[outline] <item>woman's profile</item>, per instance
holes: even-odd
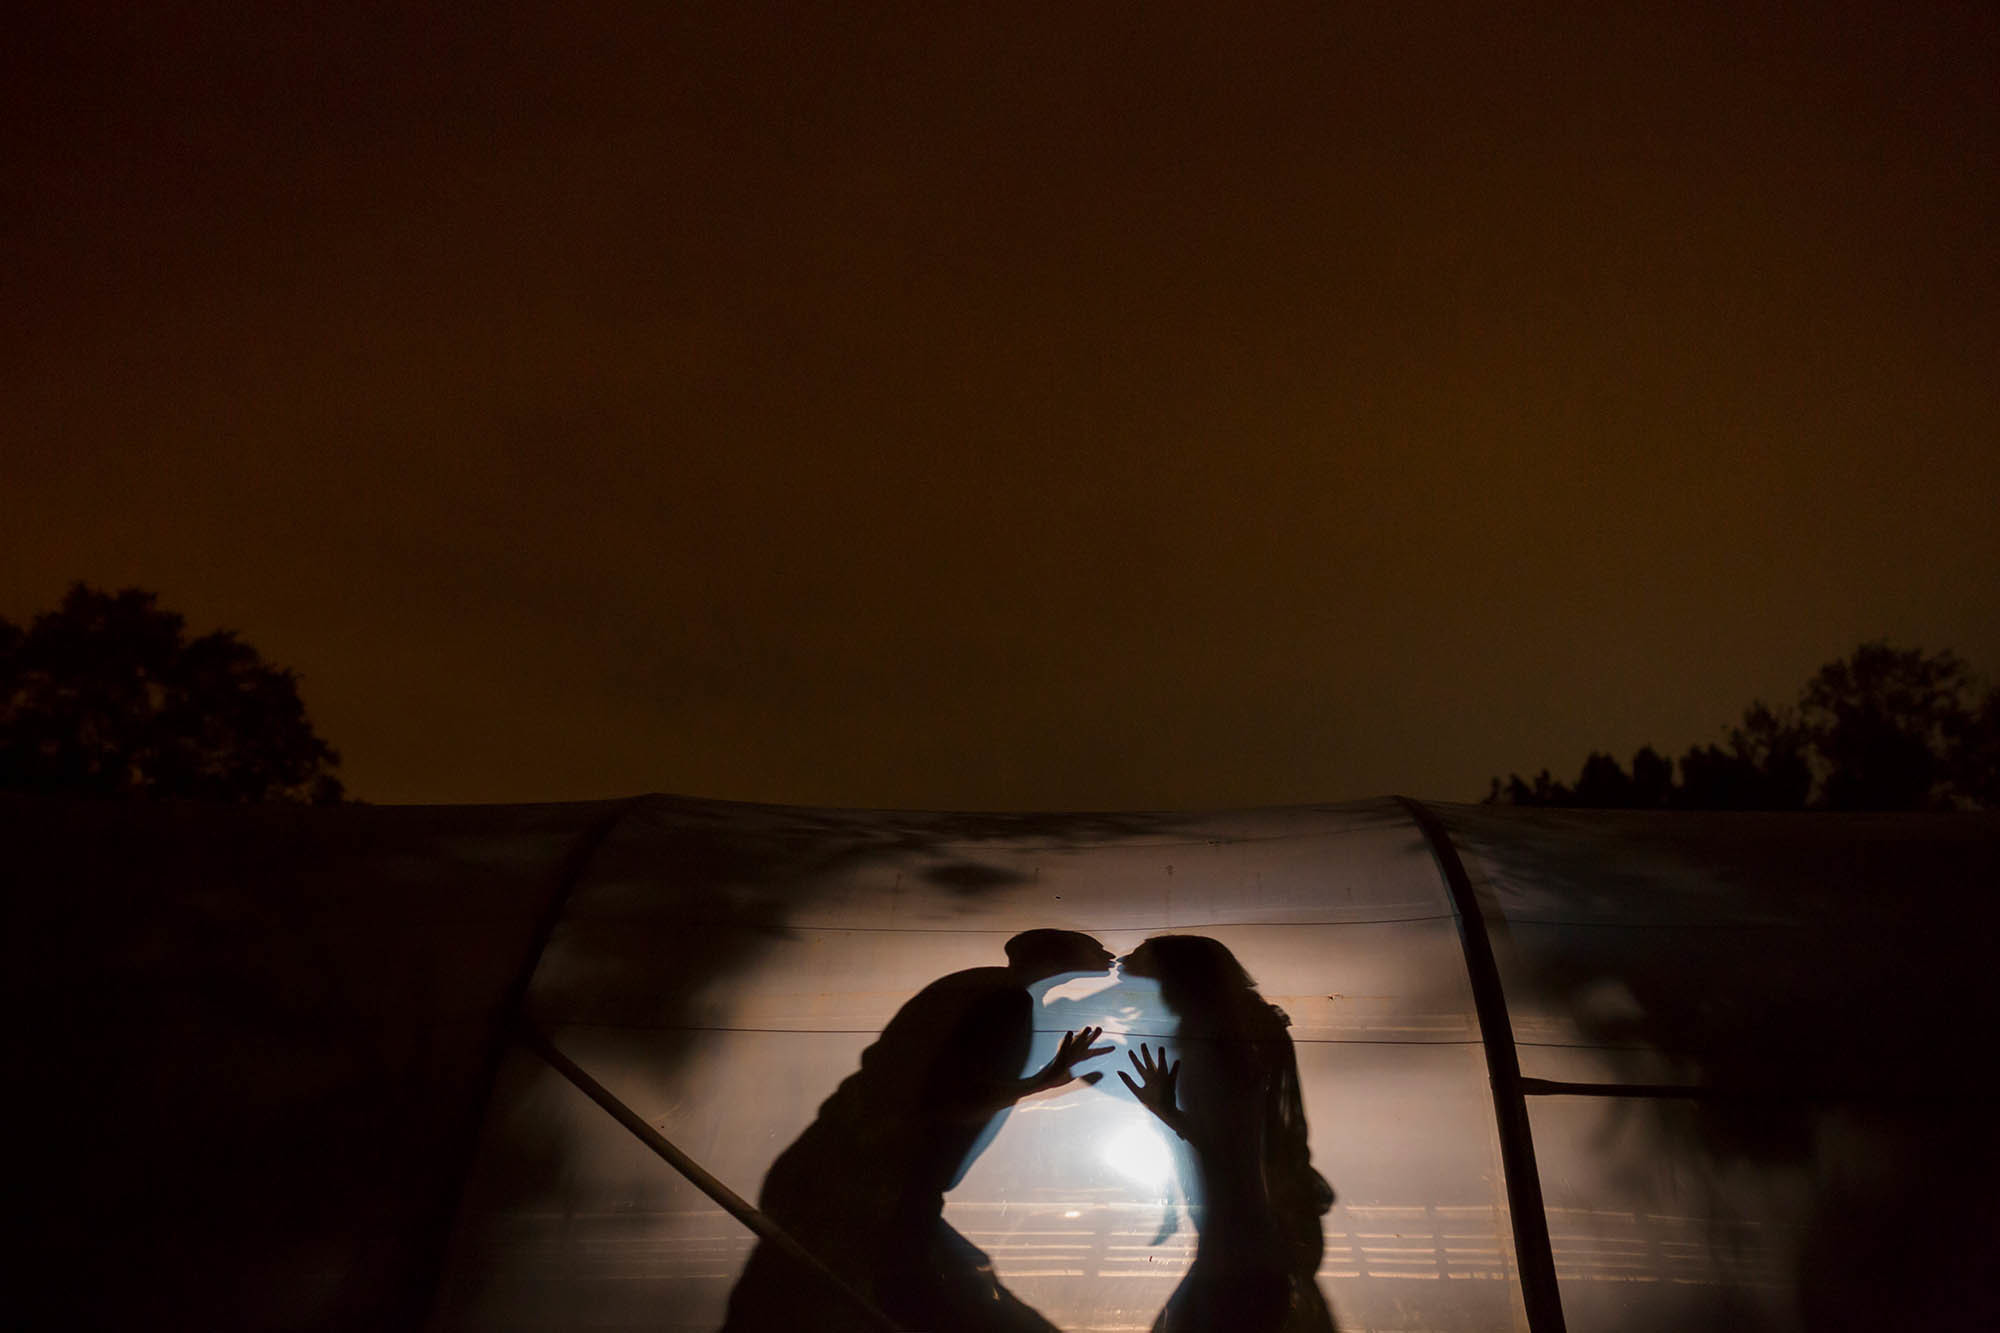
[[[1165,1004],[1179,1016],[1179,1058],[1172,1063],[1143,1044],[1130,1058],[1140,1081],[1120,1072],[1133,1095],[1190,1146],[1198,1177],[1197,1248],[1189,1271],[1154,1323],[1154,1333],[1198,1333],[1226,1329],[1255,1333],[1331,1333],[1334,1324],[1315,1280],[1324,1245],[1320,1219],[1333,1202],[1332,1190],[1311,1164],[1296,1060],[1283,1011],[1265,1001],[1229,949],[1210,937],[1169,935],[1150,938],[1120,963],[1123,973],[1157,980]]]

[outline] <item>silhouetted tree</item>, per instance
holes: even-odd
[[[1609,753],[1591,752],[1572,788],[1543,770],[1531,785],[1515,773],[1504,785],[1495,777],[1486,798],[1489,803],[1612,808],[1901,810],[2000,807],[2000,689],[1983,688],[1956,654],[1894,649],[1883,640],[1861,644],[1848,658],[1824,665],[1802,690],[1796,707],[1775,709],[1757,700],[1729,732],[1726,745],[1694,745],[1679,759],[1680,781],[1673,782],[1672,765],[1649,746],[1636,753],[1630,774]]]
[[[1527,800],[1514,799],[1512,803],[1607,808],[1661,808],[1670,804],[1673,796],[1673,764],[1649,745],[1635,753],[1630,773],[1609,753],[1591,752],[1574,787],[1566,787],[1540,774],[1533,788],[1523,786]],[[1512,784],[1502,792],[1496,779],[1488,801],[1496,800],[1496,792],[1509,799],[1518,796]]]
[[[1946,808],[1977,799],[1978,792],[1964,789],[1967,748],[1976,744],[1980,713],[1975,686],[1963,662],[1948,650],[1929,657],[1918,651],[1900,651],[1879,640],[1861,645],[1849,659],[1824,665],[1802,692],[1800,711],[1825,769],[1819,802],[1833,809],[1901,809]]]
[[[1632,769],[1632,805],[1639,808],[1659,808],[1671,803],[1674,785],[1674,763],[1648,745],[1635,753]]]
[[[232,801],[339,801],[344,790],[333,772],[340,759],[307,721],[293,672],[266,664],[254,649],[226,630],[188,640],[183,617],[157,608],[154,594],[132,587],[111,594],[75,584],[56,610],[38,615],[26,631],[0,618],[0,790],[82,795],[140,795]]]
[[[2000,687],[1988,691],[1974,719],[1973,731],[1960,756],[1955,779],[1961,794],[1968,802],[1982,808],[2000,808]]]
[[[1712,744],[1692,747],[1680,760],[1681,782],[1671,795],[1671,805],[1687,809],[1785,810],[1806,808],[1814,784],[1809,757],[1814,737],[1792,709],[1772,709],[1759,700],[1744,712],[1742,725],[1731,728],[1727,750]]]
[[[1486,799],[1487,803],[1542,806],[1562,806],[1575,804],[1573,792],[1570,788],[1554,780],[1549,770],[1543,769],[1537,774],[1532,787],[1517,774],[1511,774],[1504,790],[1497,776],[1493,779]]]

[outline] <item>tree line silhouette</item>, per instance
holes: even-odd
[[[2000,808],[2000,689],[1983,683],[1951,650],[1930,654],[1877,640],[1860,644],[1848,657],[1823,665],[1802,688],[1795,704],[1776,708],[1754,701],[1721,744],[1694,745],[1675,763],[1648,744],[1634,754],[1629,770],[1608,752],[1590,752],[1574,784],[1557,781],[1546,768],[1529,781],[1517,773],[1492,780],[1485,803],[1529,806],[1707,810],[1935,810]]]
[[[318,737],[306,715],[293,672],[265,663],[255,649],[228,630],[188,638],[183,617],[157,607],[155,594],[133,587],[109,594],[78,582],[56,609],[36,616],[26,630],[0,617],[0,791],[76,796],[145,796],[227,801],[282,800],[331,804],[342,799],[337,752]]]
[[[64,795],[149,796],[238,801],[281,800],[322,803],[342,800],[338,753],[317,735],[306,715],[294,672],[265,663],[255,649],[228,630],[188,638],[183,617],[157,607],[155,593],[132,587],[110,594],[77,582],[56,609],[37,616],[26,629],[0,618],[0,790]],[[1526,806],[1712,810],[1899,810],[2000,808],[2000,689],[1983,683],[1955,653],[1899,649],[1877,639],[1820,668],[1789,707],[1753,702],[1721,743],[1693,745],[1675,762],[1648,744],[1633,755],[1629,768],[1608,752],[1591,751],[1573,784],[1559,781],[1549,771],[1492,780],[1485,802]]]

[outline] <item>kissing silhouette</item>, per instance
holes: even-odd
[[[1007,941],[1008,966],[968,969],[936,980],[903,1006],[861,1058],[861,1064],[820,1107],[816,1121],[773,1163],[760,1192],[760,1206],[775,1222],[883,1312],[907,1329],[978,1333],[1053,1333],[1053,1326],[999,1283],[988,1257],[942,1220],[943,1198],[990,1139],[989,1126],[1020,1098],[1072,1082],[1074,1065],[1114,1049],[1094,1044],[1101,1029],[1088,1027],[1067,1033],[1047,1066],[1023,1078],[1032,1041],[1035,1002],[1027,987],[1062,975],[1109,972],[1114,957],[1087,934],[1033,929]],[[759,1243],[732,1292],[724,1333],[796,1333],[870,1328],[836,1293],[773,1246]]]

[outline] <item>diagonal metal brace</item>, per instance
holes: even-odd
[[[771,1219],[696,1162],[562,1052],[537,1028],[525,1021],[517,1026],[517,1039],[602,1108],[693,1185],[751,1231],[836,1290],[875,1327],[886,1333],[905,1333],[904,1329]]]

